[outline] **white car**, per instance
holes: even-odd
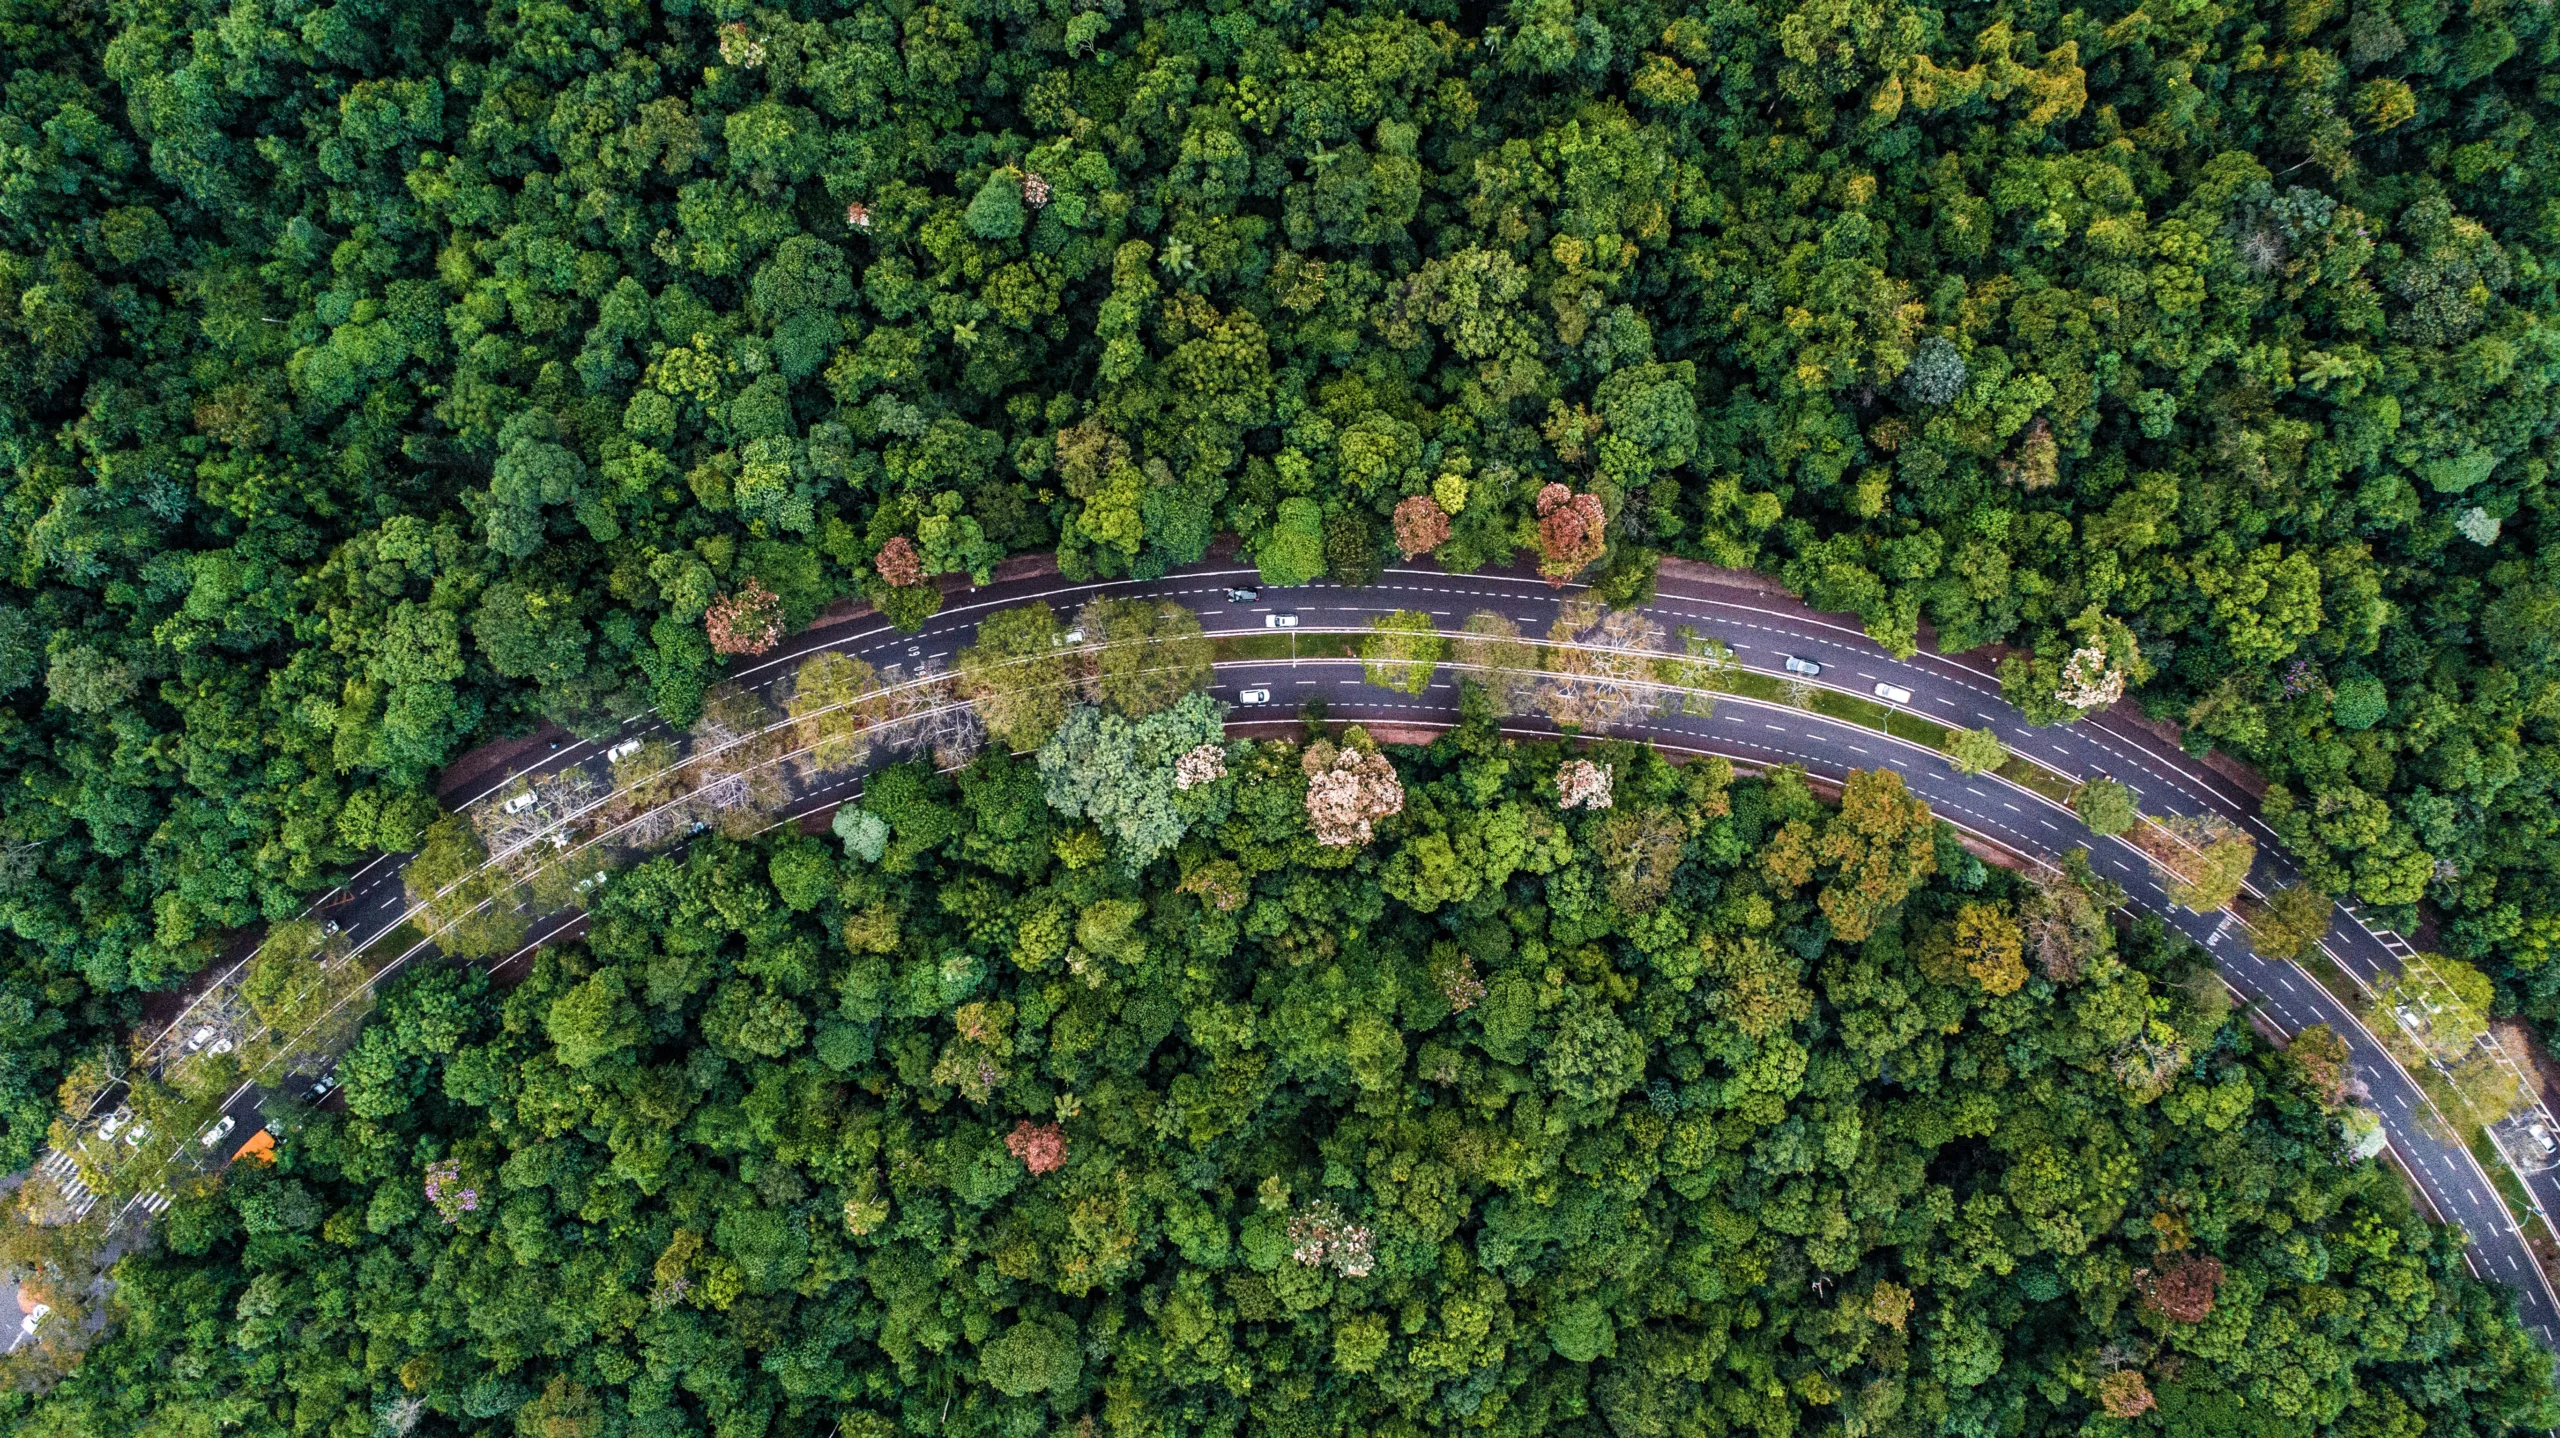
[[[1266,688],[1249,688],[1241,691],[1238,697],[1239,703],[1245,705],[1261,705],[1271,702],[1271,691]]]
[[[500,807],[503,813],[510,815],[521,814],[533,807],[537,801],[537,796],[530,789],[503,802]]]
[[[1299,627],[1299,616],[1293,612],[1276,612],[1265,615],[1265,626],[1270,629],[1286,629]]]
[[[1874,685],[1873,693],[1878,697],[1895,704],[1910,704],[1913,700],[1913,691],[1907,688],[1883,682],[1879,682]]]
[[[1790,655],[1781,654],[1782,666],[1789,673],[1805,676],[1818,676],[1824,668],[1819,662]]]
[[[134,1112],[130,1106],[121,1106],[102,1122],[97,1134],[101,1140],[111,1140],[132,1121],[135,1116]]]
[[[605,758],[609,764],[617,764],[639,751],[642,746],[642,740],[635,738],[622,741],[610,747],[606,752]]]
[[[221,1142],[236,1126],[236,1119],[229,1115],[224,1115],[205,1130],[198,1140],[200,1145],[209,1149]]]
[[[216,1030],[215,1025],[207,1024],[199,1026],[191,1032],[185,1045],[185,1052],[192,1053],[200,1049],[214,1037]]]
[[[29,1309],[22,1320],[19,1332],[19,1341],[24,1342],[33,1338],[42,1322],[53,1311],[49,1305],[39,1302]]]
[[[137,1148],[148,1139],[152,1131],[148,1123],[136,1122],[125,1130],[123,1141],[129,1147]]]

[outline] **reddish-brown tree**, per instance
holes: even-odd
[[[1393,511],[1392,522],[1395,544],[1406,557],[1411,558],[1432,551],[1449,538],[1451,528],[1449,514],[1429,495],[1414,495],[1400,502]]]
[[[1597,494],[1575,493],[1562,483],[1549,483],[1538,494],[1535,507],[1539,517],[1540,569],[1552,584],[1560,586],[1587,565],[1600,558],[1606,548],[1606,512]]]
[[[1067,1140],[1061,1126],[1055,1123],[1035,1124],[1026,1119],[1020,1121],[1005,1140],[1006,1148],[1035,1176],[1047,1174],[1063,1167],[1067,1156]]]
[[[926,576],[921,557],[910,540],[904,536],[896,536],[887,541],[874,556],[874,568],[884,582],[895,587],[905,588],[921,584]]]
[[[782,634],[782,604],[780,598],[764,588],[760,581],[751,577],[737,592],[717,598],[704,613],[705,632],[715,652],[727,655],[757,655],[772,649]]]
[[[2142,1278],[2143,1306],[2175,1322],[2187,1324],[2199,1323],[2210,1314],[2224,1271],[2218,1260],[2198,1254],[2180,1254]]]

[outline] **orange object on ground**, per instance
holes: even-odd
[[[274,1135],[262,1127],[252,1135],[232,1156],[234,1162],[245,1158],[254,1159],[262,1163],[273,1164],[276,1145]]]

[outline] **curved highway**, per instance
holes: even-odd
[[[1892,767],[1940,815],[1980,840],[2037,861],[2085,846],[2095,868],[2125,888],[2129,906],[2160,915],[2211,953],[2226,979],[2283,1032],[2325,1022],[2346,1041],[2396,1156],[2438,1215],[2467,1231],[2474,1270],[2514,1291],[2525,1326],[2560,1351],[2560,1302],[2496,1189],[2451,1124],[2346,1006],[2302,970],[2255,955],[2236,919],[2172,907],[2142,854],[2125,842],[2089,834],[2068,808],[1990,775],[1959,776],[1936,751],[1801,709],[1718,694],[1711,715],[1655,715],[1617,734],[1760,765],[1791,764],[1835,781],[1852,768]],[[2008,748],[2078,780],[2107,774],[2131,786],[2150,815],[2219,815],[2243,826],[2260,842],[2252,886],[2268,890],[2296,876],[2247,793],[2141,729],[2100,715],[2069,726],[2033,727],[2001,699],[1997,675],[1960,657],[1925,652],[1897,661],[1848,620],[1814,612],[1760,578],[1666,560],[1651,615],[1672,631],[1684,626],[1729,645],[1742,667],[1776,675],[1789,654],[1823,664],[1822,684],[1865,696],[1881,681],[1910,690],[1909,710],[1945,724],[1994,730]],[[808,654],[833,649],[909,675],[949,662],[990,612],[1038,600],[1067,611],[1097,593],[1172,598],[1197,611],[1211,636],[1265,635],[1267,614],[1295,612],[1304,632],[1364,628],[1372,617],[1401,609],[1428,612],[1445,632],[1482,609],[1514,619],[1528,638],[1542,635],[1566,594],[1529,572],[1449,573],[1399,566],[1368,588],[1261,586],[1252,602],[1231,602],[1228,586],[1259,586],[1255,569],[1213,561],[1149,582],[1068,583],[1047,572],[956,591],[918,633],[904,635],[868,613],[806,632],[729,676],[766,692]],[[1356,659],[1229,661],[1218,666],[1212,692],[1233,704],[1248,687],[1271,690],[1269,705],[1235,709],[1230,724],[1292,719],[1306,699],[1322,699],[1336,720],[1439,725],[1456,720],[1456,681],[1443,673],[1418,697],[1368,687]],[[397,929],[409,912],[399,879],[407,856],[382,856],[319,905],[360,945]],[[524,775],[601,762],[611,744],[668,728],[644,715],[599,738],[510,741],[505,772],[445,798],[457,810]],[[2367,981],[2393,972],[2407,946],[2341,906],[2324,947],[2340,967]],[[849,797],[861,780],[848,774],[801,791],[778,819],[823,812]],[[549,916],[502,966],[581,926],[580,914]],[[260,1123],[260,1094],[244,1089],[225,1107],[243,1136]],[[416,944],[394,963],[432,951]],[[166,1203],[135,1200],[147,1213]]]

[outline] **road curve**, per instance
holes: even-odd
[[[1708,716],[1658,715],[1618,734],[1759,765],[1790,764],[1835,781],[1852,768],[1892,767],[1941,816],[1985,841],[2040,861],[2085,846],[2095,868],[2125,888],[2129,906],[2157,915],[2207,949],[2229,982],[2285,1033],[2326,1022],[2346,1040],[2397,1158],[2437,1213],[2469,1233],[2474,1271],[2513,1290],[2525,1326],[2560,1351],[2560,1301],[2486,1173],[2419,1087],[2343,1004],[2301,969],[2255,955],[2235,920],[2176,909],[2133,846],[2089,833],[2067,808],[1991,776],[1959,776],[1936,753],[1818,713],[1721,695]],[[1786,654],[1822,662],[1822,683],[1865,695],[1880,681],[1911,690],[1908,709],[1945,724],[1992,729],[2009,748],[2077,780],[2107,774],[2131,786],[2151,815],[2219,815],[2245,826],[2260,842],[2252,884],[2265,889],[2293,880],[2295,871],[2245,792],[2136,727],[2095,719],[2068,726],[2032,726],[2000,697],[1997,676],[1957,655],[1890,656],[1851,621],[1814,612],[1756,577],[1667,562],[1651,614],[1668,628],[1686,626],[1729,645],[1745,668],[1776,674]],[[1211,561],[1150,582],[1071,583],[1047,574],[952,592],[944,609],[911,635],[867,615],[803,635],[733,671],[729,677],[766,692],[808,654],[831,649],[908,672],[950,661],[990,612],[1039,600],[1067,610],[1098,593],[1171,598],[1197,611],[1210,635],[1264,634],[1267,613],[1296,612],[1305,632],[1363,627],[1377,614],[1418,609],[1452,630],[1471,613],[1489,609],[1541,634],[1566,595],[1529,572],[1461,574],[1399,566],[1367,588],[1260,586],[1254,569]],[[1247,687],[1272,690],[1270,706],[1236,709],[1230,722],[1292,718],[1304,700],[1323,699],[1334,718],[1369,723],[1446,724],[1456,720],[1458,691],[1445,675],[1416,697],[1367,687],[1355,659],[1246,660],[1219,664],[1212,691],[1232,704]],[[367,864],[330,912],[359,943],[397,928],[409,909],[398,878],[407,856]],[[604,749],[622,739],[667,731],[655,716],[639,716],[601,737],[564,740],[450,801],[456,809],[526,774],[600,762]],[[2394,971],[2405,946],[2342,906],[2325,947],[2341,967],[2368,981]],[[832,776],[798,794],[783,817],[826,811],[858,792],[860,775]],[[537,923],[528,943],[498,967],[583,926],[578,915],[556,915]],[[243,1089],[225,1107],[244,1133],[256,1122],[261,1094]],[[1260,587],[1253,602],[1230,602],[1229,585]]]

